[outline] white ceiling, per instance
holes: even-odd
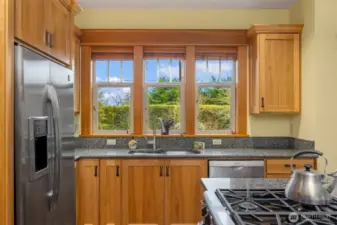
[[[144,9],[148,8],[153,9],[283,9],[290,8],[297,0],[77,0],[83,9],[84,8],[109,9]]]

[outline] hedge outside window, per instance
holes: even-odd
[[[144,133],[150,133],[153,129],[155,118],[161,118],[165,120],[173,119],[173,124],[170,128],[170,133],[184,133],[184,94],[183,90],[184,72],[184,65],[183,54],[164,54],[158,55],[154,54],[144,54],[144,120]],[[159,130],[159,124],[155,127]]]
[[[109,60],[95,59],[93,61],[93,119],[94,117],[93,130],[97,133],[132,133],[133,127],[132,112],[132,96],[133,74],[133,63],[132,54],[117,54]]]

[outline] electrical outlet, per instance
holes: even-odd
[[[221,145],[222,141],[221,139],[213,139],[212,141],[213,145]]]
[[[116,145],[116,139],[107,139],[107,145]]]

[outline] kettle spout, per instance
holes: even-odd
[[[332,177],[334,179],[330,182],[327,182],[326,191],[327,189],[328,193],[330,193],[332,197],[337,197],[337,170],[336,170],[333,172],[328,174],[328,177]]]

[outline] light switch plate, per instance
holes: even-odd
[[[222,144],[222,140],[220,139],[213,139],[212,141],[213,145],[221,145]]]
[[[107,139],[107,145],[116,145],[116,139]]]

